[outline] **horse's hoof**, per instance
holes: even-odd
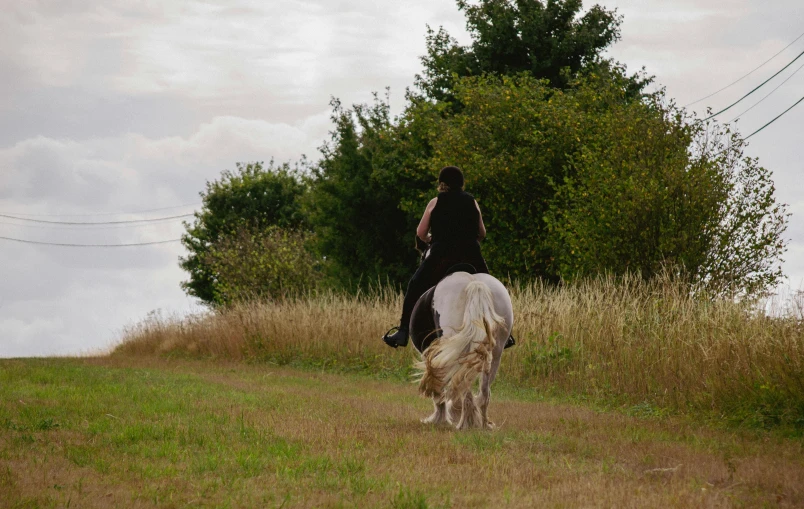
[[[487,421],[485,427],[485,429],[489,430],[493,430],[496,429],[496,425],[491,421]]]
[[[444,417],[439,417],[435,415],[432,415],[427,417],[419,419],[421,423],[431,425],[438,425],[443,424],[447,422]]]

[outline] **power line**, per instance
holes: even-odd
[[[0,240],[4,240],[29,244],[54,246],[67,247],[96,247],[101,248],[124,247],[144,246],[171,243],[180,241],[182,239],[173,239],[160,241],[120,244],[83,244],[61,243],[57,243],[34,241],[0,236]]]
[[[793,77],[803,68],[804,68],[804,64],[803,64],[798,68],[788,77],[761,99],[756,103],[750,107],[727,122],[727,123],[731,123],[750,111],[755,107],[761,103],[771,95],[783,85]]]
[[[137,211],[121,212],[88,213],[72,214],[33,214],[21,212],[4,212],[4,214],[33,217],[78,217],[101,216],[126,215],[133,215],[168,210],[183,208],[191,206],[196,207],[202,204],[199,202],[191,203],[167,207],[141,210]]]
[[[702,98],[683,106],[685,108],[698,103],[715,95],[729,88],[739,82],[753,73],[775,58],[800,39],[804,37],[804,33],[802,33],[794,40],[771,57],[755,68],[746,74],[739,78],[733,82],[718,90]]]
[[[0,217],[2,217],[30,222],[51,224],[74,225],[104,225],[121,224],[144,223],[154,222],[189,217],[195,215],[192,213],[158,218],[130,220],[99,222],[76,222],[54,221],[28,218],[4,214],[0,214]]]
[[[81,226],[72,226],[60,224],[58,225],[47,225],[31,224],[0,221],[0,225],[14,226],[18,227],[40,229],[55,231],[81,231],[90,232],[128,228],[136,228],[169,225],[172,221],[175,225],[175,220],[155,220],[150,223],[109,225],[85,223]]]
[[[767,123],[744,138],[743,137],[743,141],[747,140],[761,131],[783,116],[785,114],[791,110],[800,103],[804,101],[804,96],[798,100],[798,101]],[[713,155],[712,157],[716,157],[722,154],[731,150],[731,147],[726,147]]]
[[[701,121],[705,121],[710,119],[726,111],[734,106],[752,94],[783,71],[786,69],[802,56],[804,56],[804,51],[803,51],[785,66],[769,78],[764,81],[759,85],[746,94],[735,102],[725,108],[709,116]]]
[[[764,129],[777,120],[796,106],[804,100],[804,96],[795,103],[777,116],[773,119],[749,135],[743,139],[746,140],[750,138]]]

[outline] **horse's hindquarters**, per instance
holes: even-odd
[[[508,291],[501,282],[489,274],[481,273],[472,275],[462,272],[456,272],[446,277],[435,287],[432,299],[432,305],[436,326],[440,327],[442,336],[448,337],[456,333],[463,325],[466,297],[464,290],[471,281],[480,281],[486,284],[490,291],[492,296],[494,310],[503,318],[507,327],[499,328],[494,339],[506,341],[513,326],[513,313],[511,300]]]
[[[489,288],[492,293],[495,311],[505,320],[506,327],[498,329],[496,336],[498,343],[502,338],[503,346],[512,332],[513,326],[513,309],[510,295],[507,289],[499,280],[488,274],[480,274],[474,276],[479,280],[484,282]]]
[[[430,347],[422,341],[417,347],[423,350],[423,362],[418,365],[423,370],[419,388],[421,394],[432,397],[435,407],[434,413],[424,421],[431,423],[443,422],[446,418],[459,429],[491,427],[487,411],[490,398],[490,386],[498,370],[503,348],[513,325],[513,314],[511,302],[508,292],[500,282],[488,274],[474,274],[456,272],[442,280],[432,291],[431,317],[433,325],[441,330],[441,338]],[[476,397],[472,392],[472,386],[480,376],[480,391]]]

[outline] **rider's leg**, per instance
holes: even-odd
[[[388,345],[395,348],[399,346],[405,347],[408,342],[409,328],[409,324],[413,309],[420,296],[438,281],[433,281],[434,277],[433,273],[437,265],[435,259],[431,256],[423,260],[416,272],[409,282],[405,296],[399,328],[394,334],[386,335],[382,338]]]

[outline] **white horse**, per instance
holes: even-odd
[[[480,428],[491,429],[495,426],[488,418],[487,410],[490,397],[490,386],[496,376],[503,350],[513,325],[513,312],[510,297],[504,285],[491,275],[454,272],[443,279],[419,299],[411,320],[411,334],[414,345],[421,354],[421,360],[415,366],[420,372],[419,391],[423,396],[432,398],[435,408],[434,413],[421,422],[438,424],[446,422],[455,425],[457,429]],[[472,384],[482,374],[478,396],[472,394]]]

